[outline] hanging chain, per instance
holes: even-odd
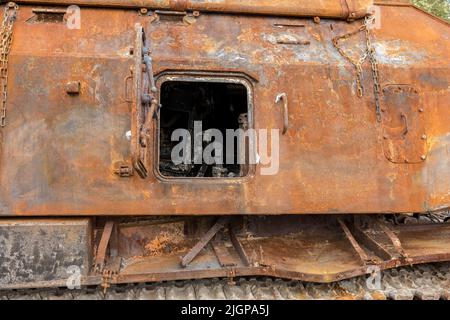
[[[366,44],[367,52],[371,66],[373,82],[374,100],[375,98],[376,113],[377,121],[381,123],[381,114],[380,99],[381,87],[379,81],[379,74],[378,63],[376,59],[375,50],[372,43],[370,31],[376,17],[372,15],[366,15],[364,22],[364,28],[366,39]]]
[[[11,47],[13,26],[17,15],[18,5],[10,1],[4,8],[4,14],[2,23],[0,31],[0,67],[1,91],[1,102],[0,123],[0,127],[4,127],[6,124],[6,109],[7,95],[8,73],[8,63],[9,55]]]
[[[364,23],[356,30],[334,38],[332,40],[333,45],[342,56],[353,65],[356,71],[356,79],[357,93],[358,97],[362,97],[364,89],[362,84],[363,74],[362,66],[366,59],[368,58],[370,62],[374,87],[374,96],[375,100],[377,121],[381,122],[380,98],[379,100],[380,91],[379,76],[378,63],[376,59],[375,52],[371,39],[370,29],[373,24],[375,17],[371,15],[367,15],[364,20]],[[353,58],[340,47],[339,43],[341,40],[345,40],[361,32],[365,32],[366,46],[363,51],[360,58],[358,59]]]
[[[362,69],[362,65],[367,58],[368,54],[367,48],[365,48],[359,60],[353,58],[348,54],[338,45],[341,40],[346,40],[355,35],[365,30],[365,24],[356,30],[346,34],[336,37],[332,39],[333,45],[341,55],[353,65],[356,71],[356,77],[357,91],[358,97],[362,97],[363,95],[362,77],[363,77]]]

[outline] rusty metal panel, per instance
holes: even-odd
[[[89,274],[91,263],[91,250],[92,244],[90,219],[39,219],[0,219],[0,288],[17,287],[29,283],[45,283],[64,286],[66,280],[71,276],[85,276]]]
[[[417,89],[426,111],[414,132],[426,127],[427,143],[427,158],[417,163],[393,163],[386,158],[383,148],[383,125],[377,122],[371,89],[370,64],[363,65],[365,95],[361,99],[356,94],[354,68],[333,48],[332,38],[360,28],[361,21],[351,22],[323,19],[317,24],[312,19],[232,14],[202,13],[190,24],[182,20],[153,19],[153,15],[142,15],[136,10],[81,7],[82,29],[71,30],[59,22],[34,20],[33,5],[21,5],[15,27],[9,67],[7,126],[1,129],[2,141],[0,155],[0,214],[4,216],[28,215],[140,215],[265,214],[420,212],[450,208],[449,163],[450,131],[448,102],[450,98],[450,46],[448,25],[410,6],[381,6],[382,28],[373,31],[373,42],[378,61],[381,84],[402,83]],[[155,175],[156,139],[149,145],[147,158],[151,160],[147,179],[126,171],[131,159],[131,143],[127,134],[131,130],[130,75],[135,59],[136,23],[140,23],[153,44],[152,55],[156,76],[178,72],[204,72],[225,77],[244,76],[251,82],[255,128],[282,129],[285,115],[275,98],[284,92],[289,102],[288,131],[280,137],[280,166],[277,175],[265,176],[260,174],[261,165],[249,179],[190,183],[163,181]],[[365,43],[361,34],[349,40],[348,52],[359,54]],[[127,177],[120,177],[116,171],[125,172]]]

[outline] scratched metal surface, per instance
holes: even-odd
[[[376,120],[369,63],[364,65],[364,85],[367,91],[362,99],[356,96],[354,68],[333,48],[331,38],[359,27],[361,23],[322,19],[319,25],[307,18],[249,16],[201,13],[193,25],[163,21],[150,23],[150,19],[139,15],[137,10],[81,8],[82,22],[81,30],[68,30],[64,24],[30,22],[33,6],[21,5],[15,27],[9,69],[7,126],[1,130],[0,187],[0,215],[140,215],[352,213],[421,212],[450,207],[450,109],[448,105],[450,98],[450,34],[448,25],[410,6],[381,5],[381,29],[374,31],[374,41],[382,85],[406,84],[418,90],[424,111],[419,127],[408,127],[415,137],[420,127],[426,130],[426,159],[417,163],[394,163],[388,160],[383,149],[384,122],[380,124]],[[253,77],[254,123],[256,128],[282,128],[283,119],[280,105],[274,105],[275,95],[286,91],[290,103],[288,132],[280,138],[280,170],[275,176],[262,176],[258,165],[255,175],[245,180],[186,183],[161,181],[152,171],[146,180],[136,175],[124,179],[114,174],[114,163],[130,159],[130,142],[125,136],[131,125],[131,105],[124,100],[124,80],[135,61],[128,48],[134,45],[136,22],[141,23],[152,41],[155,74],[169,70],[237,72]],[[277,43],[277,38],[286,34],[309,41],[309,45],[285,45]],[[347,41],[346,50],[358,54],[364,47],[362,34]],[[70,97],[64,88],[68,81],[81,81],[80,95]],[[422,150],[422,142],[408,141],[417,150]],[[274,24],[294,24],[305,27],[275,27]],[[407,112],[415,112],[415,105]],[[152,146],[149,156],[156,150]]]

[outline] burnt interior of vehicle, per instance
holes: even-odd
[[[233,145],[227,148],[226,137],[226,130],[231,129],[235,130],[240,128],[245,131],[248,127],[248,98],[246,85],[239,83],[196,81],[170,81],[162,83],[160,93],[160,102],[162,106],[160,113],[159,150],[159,170],[162,176],[167,177],[205,178],[209,177],[222,178],[242,177],[248,174],[248,166],[245,161],[238,161],[238,148],[245,148],[242,154],[247,152],[247,143],[239,144],[235,137]],[[181,140],[172,141],[172,133],[177,129],[185,129],[190,135],[190,157],[190,163],[174,163],[171,157],[173,149]],[[214,138],[206,139],[208,129],[218,129],[222,134],[223,139],[222,164],[220,161],[208,162],[201,156],[199,161],[194,161],[194,146],[197,150],[197,154],[203,154],[209,144],[221,141]],[[195,135],[202,131],[201,143],[195,145]],[[197,122],[197,129],[194,133],[194,122]],[[213,150],[210,154],[215,157],[217,153]],[[201,131],[198,130],[198,125],[201,120]],[[233,157],[234,161],[225,161]],[[198,148],[202,146],[200,153]]]

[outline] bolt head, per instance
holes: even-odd
[[[421,137],[422,140],[426,140],[427,139],[427,135],[423,134]]]
[[[425,160],[426,158],[425,154],[424,156],[423,154],[421,157],[422,160]]]
[[[418,111],[420,112],[424,112],[424,109],[423,108],[419,108]]]
[[[65,88],[67,94],[72,95],[78,95],[80,92],[80,86],[81,86],[79,81],[70,81],[66,83]]]

